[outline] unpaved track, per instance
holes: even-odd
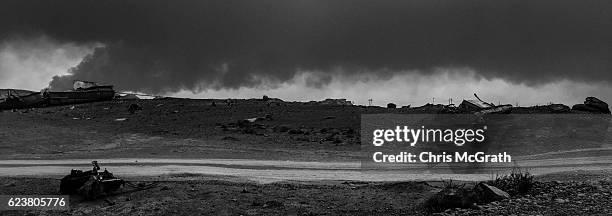
[[[232,159],[166,159],[144,158],[117,158],[115,159],[98,159],[102,168],[106,168],[117,176],[132,177],[170,176],[174,175],[195,176],[199,175],[208,176],[225,176],[260,182],[291,181],[323,181],[327,180],[378,181],[436,180],[447,179],[468,180],[472,181],[479,180],[487,180],[491,178],[491,174],[413,174],[399,173],[395,171],[361,171],[359,162],[310,162]],[[0,160],[0,176],[25,176],[58,177],[68,174],[70,169],[81,169],[86,170],[91,168],[89,159],[68,159],[66,160]],[[583,170],[612,170],[612,156],[601,156],[597,157],[586,157],[534,160],[515,160],[520,167],[529,169],[533,173],[537,175],[566,171]]]

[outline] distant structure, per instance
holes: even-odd
[[[352,105],[354,104],[350,101],[345,100],[347,99],[326,99],[317,103],[321,104],[320,105]]]
[[[387,106],[387,108],[391,108],[395,109],[397,107],[396,104],[392,103],[388,103]]]
[[[368,106],[372,106],[372,102],[373,100],[372,99],[368,99]]]

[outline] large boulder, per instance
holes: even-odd
[[[489,202],[507,199],[511,198],[510,197],[510,195],[506,192],[494,186],[489,185],[481,182],[477,186],[476,184],[475,190],[479,195],[479,200],[482,202]]]
[[[477,194],[470,190],[463,188],[444,188],[443,190],[433,195],[427,199],[424,203],[424,207],[430,211],[434,212],[438,212],[442,211],[446,209],[461,208],[470,208],[474,206],[474,203],[478,202]]]

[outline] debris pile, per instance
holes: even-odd
[[[141,106],[138,104],[132,103],[134,104],[130,104],[128,107],[128,112],[132,114],[136,113],[138,111],[142,110],[142,106]]]
[[[475,100],[463,100],[461,104],[460,104],[458,108],[461,110],[470,111],[479,111],[485,109],[487,109],[492,107],[494,107],[489,104],[485,103],[481,101]]]
[[[572,107],[572,110],[575,111],[591,113],[598,113],[609,114],[611,113],[609,109],[608,104],[595,97],[587,97],[584,103],[582,104],[577,104]]]
[[[34,92],[25,90],[5,89],[0,90],[1,95],[0,96],[0,110],[7,110],[14,109],[29,108],[38,106],[42,106],[45,102],[42,93],[38,92]]]
[[[571,110],[569,106],[562,104],[551,104],[547,106],[547,107],[551,113],[569,113]]]
[[[257,123],[258,122],[266,120],[272,120],[272,116],[268,114],[263,117],[257,117],[239,120],[240,121],[230,123],[222,124],[217,124],[223,131],[240,132],[245,134],[264,135],[271,130],[267,126],[263,124]]]
[[[287,134],[292,138],[300,141],[317,142],[321,143],[330,142],[334,144],[338,144],[348,142],[358,142],[358,131],[350,127],[342,128],[318,128],[301,126],[297,127],[294,127],[286,125],[277,125],[271,124],[273,120],[272,115],[267,114],[263,117],[258,117],[240,120],[235,122],[225,123],[217,123],[217,127],[226,132],[235,132],[245,134],[249,134],[261,136],[268,136],[273,133]],[[335,116],[328,116],[323,118],[323,120],[335,119]],[[234,140],[234,138],[225,136],[222,140]]]
[[[82,103],[111,100],[115,97],[115,92],[112,85],[99,85],[93,82],[81,81],[76,80],[73,84],[73,90],[69,91],[51,91],[48,89],[44,89],[40,92],[34,92],[22,90],[7,90],[1,91],[7,95],[4,97],[0,97],[0,109],[15,109],[61,105]]]
[[[347,99],[325,99],[325,100],[317,102],[315,102],[319,105],[336,105],[347,106],[351,106],[354,104],[350,101],[347,101]]]

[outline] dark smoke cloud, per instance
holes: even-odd
[[[291,80],[299,69],[328,72],[340,67],[344,73],[368,72],[387,77],[398,71],[419,71],[429,73],[434,67],[470,67],[486,78],[502,78],[516,83],[537,84],[563,79],[582,81],[612,81],[612,1],[603,0],[585,1],[543,0],[481,1],[443,1],[423,0],[419,1],[313,0],[242,1],[228,0],[211,1],[203,0],[184,1],[134,0],[110,1],[76,0],[64,1],[30,0],[0,1],[0,38],[14,33],[27,34],[44,34],[61,41],[76,43],[99,42],[105,44],[70,71],[72,75],[53,78],[51,85],[60,86],[75,79],[91,80],[116,84],[119,89],[143,91],[155,93],[177,91],[181,89],[196,91],[207,88],[232,88],[258,86],[265,80],[280,82]],[[330,81],[328,75],[311,81],[312,86],[321,86]]]

